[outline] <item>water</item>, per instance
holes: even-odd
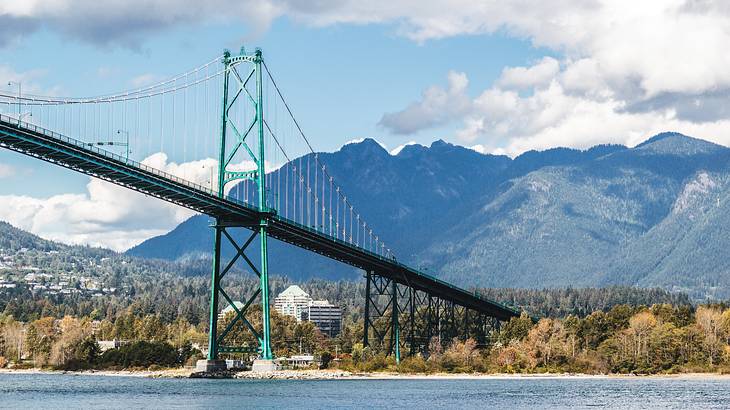
[[[457,408],[542,409],[546,408],[697,409],[730,408],[730,379],[707,378],[703,379],[649,378],[624,379],[602,378],[550,378],[435,380],[324,380],[320,381],[262,380],[151,379],[145,378],[50,374],[0,374],[0,408],[280,408]]]

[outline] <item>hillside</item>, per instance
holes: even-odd
[[[464,286],[517,287],[552,287],[610,285],[658,286],[688,292],[695,298],[730,296],[730,268],[720,252],[730,245],[722,230],[730,216],[730,149],[676,133],[662,133],[633,148],[606,144],[585,150],[558,148],[540,152],[530,151],[514,159],[503,156],[485,155],[438,140],[429,147],[413,145],[392,156],[373,140],[347,145],[337,152],[319,154],[332,174],[347,190],[347,195],[402,260]],[[167,235],[152,239],[128,251],[132,255],[170,259],[208,255],[212,238],[207,217],[195,216]],[[354,278],[358,273],[354,269],[275,243],[272,253],[272,270],[297,280],[311,277]]]
[[[209,277],[210,261],[202,259],[179,263],[129,257],[106,249],[63,245],[45,240],[5,223],[0,223],[0,315],[9,315],[18,320],[33,320],[45,314],[59,318],[69,315],[85,315],[101,320],[124,316],[130,306],[139,314],[156,314],[167,324],[181,318],[193,324],[206,323],[208,313]],[[690,301],[686,294],[666,291],[656,288],[649,289],[609,286],[604,288],[527,290],[521,289],[480,289],[480,293],[500,302],[524,309],[532,315],[555,317],[564,317],[571,314],[583,317],[595,311],[607,311],[617,305],[646,306],[663,303],[686,306]],[[315,298],[328,300],[344,308],[348,320],[356,321],[362,319],[364,281],[330,281],[313,278],[297,283]],[[249,295],[259,282],[254,275],[232,272],[227,288],[231,295]],[[271,293],[275,295],[294,283],[290,279],[274,275],[270,282]]]
[[[4,249],[8,251],[16,252],[23,248],[34,249],[41,251],[52,251],[61,248],[65,248],[67,246],[46,240],[27,232],[17,228],[4,221],[0,221],[0,249]]]

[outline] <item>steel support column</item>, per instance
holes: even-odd
[[[366,273],[366,282],[365,297],[364,320],[363,345],[363,347],[369,347],[369,339],[370,317],[370,289],[372,278],[372,272],[368,270]]]
[[[208,360],[214,360],[218,359],[217,327],[218,305],[218,293],[220,281],[221,233],[220,222],[217,218],[215,221],[214,243],[212,267],[209,331]],[[220,144],[219,146],[218,190],[218,197],[224,198],[224,175],[225,145],[227,128],[226,111],[228,104],[228,84],[230,76],[229,70],[230,58],[230,53],[225,51],[223,57],[224,71],[223,82],[222,110]],[[213,181],[210,182],[212,187]]]
[[[410,330],[409,339],[409,356],[414,356],[416,352],[415,339],[415,335],[416,331],[415,326],[415,310],[416,296],[415,294],[416,290],[410,286],[409,291],[410,316],[409,319]]]
[[[263,92],[262,69],[263,58],[261,50],[257,49],[255,53],[254,62],[256,77],[256,91],[257,95],[256,110],[256,122],[258,127],[259,147],[257,180],[258,190],[258,206],[259,210],[262,214],[266,214],[270,211],[267,204],[266,195],[265,144],[263,104]],[[268,237],[267,230],[268,224],[267,219],[262,217],[260,221],[260,225],[259,229],[261,262],[260,271],[260,284],[262,304],[263,324],[263,339],[261,345],[261,358],[267,360],[273,359],[270,343],[270,317],[268,269],[268,250],[267,243]]]
[[[391,344],[393,351],[395,357],[396,363],[400,363],[400,329],[399,322],[398,291],[397,284],[395,281],[391,281],[392,285],[392,293],[391,312],[392,323]]]
[[[211,279],[211,288],[209,316],[208,354],[207,356],[208,360],[214,360],[218,359],[217,328],[218,308],[218,290],[220,286],[220,279],[219,275],[220,269],[220,258],[221,254],[220,250],[221,232],[217,219],[216,221],[214,236],[213,263]]]

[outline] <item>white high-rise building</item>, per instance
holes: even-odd
[[[305,316],[308,311],[308,307],[312,299],[310,296],[297,285],[292,285],[278,295],[275,299],[274,307],[280,314],[294,317],[298,321],[302,320],[304,312]]]

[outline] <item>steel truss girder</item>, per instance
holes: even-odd
[[[499,330],[500,320],[496,318],[431,294],[425,291],[396,282],[392,277],[380,275],[369,270],[366,275],[363,345],[382,351],[387,355],[394,355],[398,363],[401,351],[410,356],[417,354],[428,355],[432,342],[439,343],[443,349],[454,339],[465,340],[472,337],[482,347],[489,345],[495,330]]]

